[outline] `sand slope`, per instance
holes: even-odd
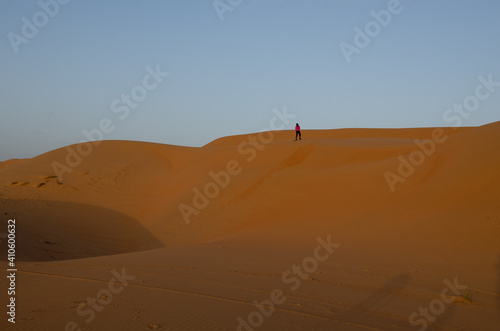
[[[18,264],[18,322],[14,328],[0,320],[0,326],[18,330],[62,329],[72,320],[83,329],[96,330],[122,329],[209,330],[237,329],[242,319],[254,330],[417,330],[427,322],[429,329],[454,330],[497,330],[500,325],[500,228],[500,122],[476,128],[366,129],[304,131],[304,141],[293,141],[291,132],[277,132],[221,138],[201,148],[194,148],[128,141],[105,141],[96,146],[73,145],[29,159],[0,162],[0,209],[4,229],[8,218],[17,218]],[[77,306],[89,297],[103,296],[115,269],[134,277],[121,292],[104,298],[89,324],[89,306]],[[53,163],[67,164],[68,153],[91,149],[62,179],[54,176]],[[268,301],[274,289],[283,291],[282,302],[265,316],[255,304]],[[468,287],[446,303],[440,297],[447,281]],[[320,243],[330,240],[339,244],[324,261],[314,260],[315,252],[328,252]],[[385,178],[388,171],[401,179],[391,187]],[[179,206],[195,208],[196,212],[184,218]],[[430,318],[418,313],[420,307],[430,309]],[[461,298],[462,292],[470,292],[472,303]],[[400,165],[402,160],[415,161],[409,168]],[[437,131],[443,141],[430,143]],[[294,276],[293,265],[303,266]],[[423,152],[415,140],[427,148]]]

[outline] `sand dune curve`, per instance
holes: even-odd
[[[18,299],[20,303],[15,327],[1,320],[2,330],[64,329],[72,321],[83,329],[164,330],[417,330],[424,325],[441,330],[497,330],[500,325],[499,285],[500,229],[500,122],[479,127],[455,128],[306,130],[302,141],[293,141],[291,132],[281,131],[220,138],[200,148],[127,141],[104,141],[97,145],[72,145],[29,159],[0,162],[0,208],[2,227],[10,217],[18,223]],[[121,292],[102,298],[94,308],[86,301],[88,297],[99,299],[115,272],[132,275]],[[67,164],[69,154],[85,148],[93,150],[59,179],[54,172],[53,163]],[[271,308],[260,305],[280,291],[282,301]],[[457,293],[449,289],[450,298],[440,295],[449,283],[462,285]],[[429,310],[429,317],[422,314],[420,308]],[[472,296],[472,303],[463,298]]]

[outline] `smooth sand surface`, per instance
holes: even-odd
[[[75,325],[84,330],[421,330],[427,325],[428,330],[500,330],[500,126],[500,122],[475,128],[365,129],[303,131],[304,141],[293,141],[293,131],[225,137],[199,148],[194,148],[130,141],[102,141],[69,172],[57,179],[52,166],[54,161],[64,165],[70,149],[63,148],[29,159],[0,162],[0,197],[1,233],[6,233],[8,219],[16,219],[17,260],[16,295],[16,325],[7,322],[7,277],[1,276],[2,305],[0,330],[72,330]],[[0,238],[2,274],[7,274],[7,238]],[[386,178],[388,171],[399,178],[392,190]],[[179,207],[199,209],[184,218]],[[70,146],[71,150],[89,151],[89,144]],[[414,160],[414,166],[401,166],[401,160]],[[414,140],[427,142],[424,152]]]

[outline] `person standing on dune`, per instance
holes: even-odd
[[[301,133],[299,124],[297,122],[296,125],[295,129],[296,135],[295,139],[296,141],[298,136],[301,141],[302,137],[301,139]]]

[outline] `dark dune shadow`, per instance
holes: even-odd
[[[383,316],[378,315],[379,311],[392,300],[403,293],[401,293],[407,286],[411,279],[410,273],[403,273],[387,280],[380,288],[358,303],[349,309],[349,311],[343,314],[339,319],[355,322],[361,318],[359,317],[368,315],[372,317],[369,319],[376,323],[379,321],[387,325],[387,319]],[[392,320],[391,324],[397,324],[401,327],[409,327],[408,323],[402,323],[396,320]]]
[[[128,216],[106,208],[77,203],[41,200],[22,200],[0,199],[0,224],[2,233],[6,232],[8,219],[16,219],[16,261],[47,261],[76,259],[132,252],[162,247],[165,246],[136,220]],[[3,253],[7,251],[7,241],[1,238],[0,249]],[[0,260],[4,260],[8,257],[2,253]]]

